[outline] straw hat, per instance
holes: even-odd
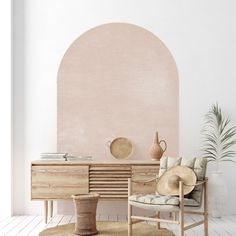
[[[182,180],[185,185],[184,186],[184,195],[188,194],[189,193],[193,190],[195,186],[185,186],[188,185],[192,185],[196,184],[196,179],[197,181],[196,175],[193,170],[185,166],[176,166],[169,169],[158,179],[157,186],[157,190],[158,194],[165,195],[179,195],[179,181]]]

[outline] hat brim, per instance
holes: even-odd
[[[196,182],[197,178],[195,172],[191,169],[185,166],[176,166],[169,169],[158,179],[157,186],[157,193],[161,195],[169,195],[173,196],[175,195],[179,195],[179,188],[172,188],[168,185],[168,181],[171,176],[176,175],[180,177],[184,184],[185,184],[183,189],[184,195],[188,194],[189,193],[194,189]],[[186,186],[188,185],[193,185],[191,186]]]

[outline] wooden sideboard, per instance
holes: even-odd
[[[59,200],[72,199],[70,195],[77,194],[85,194],[95,192],[100,194],[100,199],[115,200],[125,200],[128,196],[128,177],[137,180],[144,180],[149,179],[158,175],[159,169],[159,162],[155,161],[137,161],[133,160],[117,161],[44,161],[40,160],[31,162],[31,200],[40,200],[44,201],[45,211],[45,220],[47,223],[48,207],[48,200],[50,203],[50,214],[52,217],[53,211],[53,200]],[[133,183],[132,189],[134,193],[152,193],[155,188],[155,181],[150,184]]]

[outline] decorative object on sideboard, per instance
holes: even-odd
[[[92,161],[93,159],[93,157],[91,156],[79,155],[81,156],[68,156],[67,159],[69,161]]]
[[[219,170],[221,162],[235,162],[234,157],[235,159],[236,152],[232,148],[236,143],[235,135],[236,133],[236,126],[231,125],[231,120],[223,115],[221,109],[217,103],[212,105],[211,109],[209,111],[205,116],[205,123],[202,132],[204,138],[203,143],[202,153],[204,157],[208,159],[208,162],[214,162],[216,165],[216,169],[211,175],[209,183],[209,195],[210,211],[213,217],[221,217],[223,212],[224,205],[226,201],[227,197],[227,186],[224,177],[223,172]]]
[[[166,150],[167,148],[167,144],[165,140],[163,140],[159,141],[158,132],[155,132],[152,145],[151,146],[149,151],[151,159],[154,160],[155,160],[159,161]],[[163,143],[164,143],[165,147],[163,149],[160,144]]]
[[[133,151],[133,147],[132,142],[127,138],[123,137],[119,137],[117,138],[116,138],[112,141],[108,141],[107,144],[110,150],[110,152],[115,158],[120,160],[122,159],[126,159],[132,155]]]
[[[62,153],[52,152],[48,152],[46,153],[42,153],[40,154],[40,158],[43,160],[67,160],[68,153]]]
[[[67,154],[69,153],[63,153],[49,152],[51,153],[47,152],[49,153],[42,153],[40,154],[40,158],[41,160],[54,161],[87,161],[92,160],[92,156],[72,156]]]

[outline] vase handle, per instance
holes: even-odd
[[[111,141],[107,141],[107,147],[111,147],[110,146],[112,142]]]
[[[165,148],[163,150],[163,154],[165,152],[167,148],[167,144],[165,140],[161,140],[159,143],[160,145],[162,141],[165,145]]]

